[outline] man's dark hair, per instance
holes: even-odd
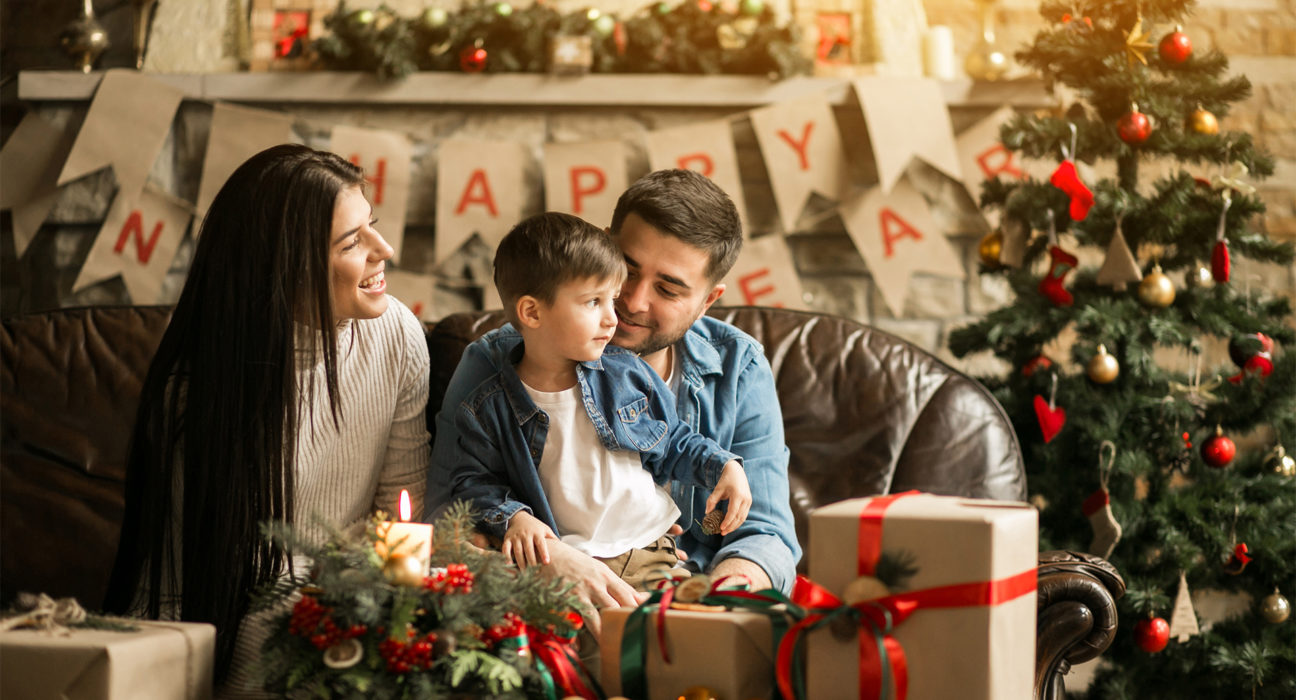
[[[619,234],[627,216],[633,214],[655,228],[707,253],[709,262],[706,272],[712,283],[720,281],[729,271],[736,261],[742,246],[742,227],[737,210],[729,196],[707,177],[691,170],[671,169],[652,172],[633,183],[618,199],[610,227],[614,235]]]
[[[553,303],[559,286],[569,281],[591,278],[623,280],[625,273],[624,257],[613,239],[604,231],[577,217],[563,213],[547,212],[527,218],[513,227],[498,246],[494,260],[494,280],[508,319],[516,325],[516,303],[522,296],[530,295],[546,303]]]

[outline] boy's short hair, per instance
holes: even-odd
[[[548,304],[554,301],[559,286],[569,281],[593,278],[623,281],[626,273],[624,258],[615,241],[604,231],[578,217],[558,212],[546,212],[525,219],[513,227],[501,241],[495,254],[493,278],[509,321],[517,325],[516,304],[521,297],[530,295]]]
[[[694,171],[681,169],[668,169],[651,172],[635,182],[620,196],[615,207],[611,224],[613,235],[618,235],[628,214],[635,214],[655,228],[707,253],[710,258],[706,272],[711,283],[720,282],[737,260],[742,244],[742,225],[736,208],[729,196],[708,178]]]

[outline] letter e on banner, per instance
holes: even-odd
[[[491,217],[498,217],[498,212],[485,170],[479,168],[472,171],[468,181],[456,207],[455,214],[459,215],[463,214],[467,207],[472,204],[484,204],[487,208]],[[474,193],[480,188],[480,193]]]
[[[704,152],[699,152],[682,155],[677,159],[677,167],[681,169],[693,170],[707,177],[711,177],[715,169],[714,162],[711,156]],[[695,163],[699,167],[693,167]]]
[[[767,267],[763,267],[738,277],[738,285],[742,294],[744,305],[760,305],[758,301],[760,297],[770,295],[775,292],[775,287],[768,282],[772,271]],[[757,280],[765,280],[765,285],[760,287],[755,286]],[[771,305],[777,308],[783,308],[783,303],[775,302]]]
[[[603,170],[595,166],[576,166],[571,168],[570,173],[572,204],[572,210],[575,215],[581,215],[583,211],[583,199],[588,196],[595,195],[601,192],[606,188],[607,178]],[[589,183],[583,187],[582,183]]]
[[[122,227],[116,243],[112,251],[119,255],[123,253],[128,240],[133,232],[137,258],[141,264],[147,265],[164,227],[164,221],[158,220],[155,224],[152,232],[147,241],[144,240],[142,214],[139,209],[133,209],[128,216]]]
[[[790,146],[797,153],[800,170],[805,171],[809,170],[810,166],[807,149],[814,123],[813,121],[808,121],[804,124],[802,136],[800,141],[795,140],[787,130],[781,129],[777,131],[778,136]]]

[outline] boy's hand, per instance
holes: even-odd
[[[519,568],[549,563],[550,559],[545,539],[557,539],[550,528],[525,510],[520,510],[511,517],[503,542],[501,551],[505,557],[516,563]]]
[[[741,464],[734,459],[725,464],[719,479],[706,504],[706,513],[712,512],[721,500],[728,500],[728,508],[720,529],[721,536],[729,534],[745,521],[752,502],[752,498],[748,482]]]

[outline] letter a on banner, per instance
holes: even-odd
[[[120,274],[133,304],[155,304],[167,301],[161,297],[163,282],[188,225],[191,215],[187,204],[146,187],[137,198],[118,193],[73,287],[74,292]]]
[[[617,200],[628,184],[625,162],[625,146],[620,140],[576,143],[549,143],[544,146],[544,164],[545,206],[547,210],[567,213],[580,217],[601,228],[608,226]]]
[[[366,194],[379,221],[377,228],[394,251],[393,261],[400,262],[410,186],[411,154],[409,140],[401,133],[337,125],[332,131],[330,150],[364,169],[367,182]]]
[[[756,110],[749,113],[767,168],[784,231],[795,231],[796,223],[811,193],[816,193],[835,201],[840,199],[847,180],[844,152],[831,107],[826,98],[819,96],[805,99],[784,102]]]
[[[219,190],[238,166],[260,151],[292,140],[292,116],[279,112],[242,107],[218,102],[213,107],[212,119],[195,208],[198,219],[202,220]]]
[[[440,144],[438,156],[435,249],[436,262],[440,262],[460,248],[474,233],[478,234],[492,251],[507,232],[520,218],[525,193],[523,175],[526,164],[526,155],[520,143],[487,141],[447,140]]]
[[[750,239],[744,243],[739,258],[725,279],[726,291],[717,302],[722,305],[733,306],[744,305],[799,309],[807,309],[803,296],[803,290],[786,239],[780,234],[774,233]]]
[[[932,217],[928,203],[906,178],[902,178],[889,194],[876,187],[843,203],[840,210],[846,229],[865,261],[885,303],[895,316],[901,316],[911,277],[915,271],[962,279],[967,276],[957,255]]]
[[[645,143],[651,168],[655,170],[679,168],[697,171],[709,178],[731,197],[736,207],[746,233],[747,211],[740,178],[730,122],[723,119],[645,133]]]

